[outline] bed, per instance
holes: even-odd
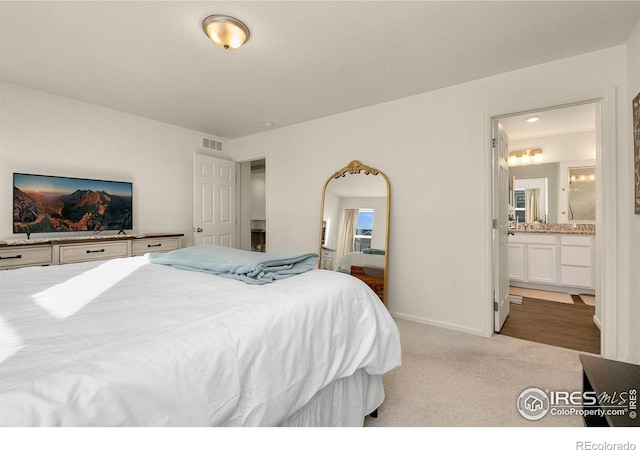
[[[347,253],[340,258],[335,269],[340,272],[349,274],[361,280],[369,286],[382,301],[384,301],[385,275],[385,255],[383,250],[373,250],[367,249],[367,251],[361,252],[353,252]]]
[[[359,280],[341,273],[315,269],[256,285],[205,271],[195,271],[153,262],[146,256],[46,267],[33,267],[0,272],[0,426],[362,426],[365,416],[375,411],[385,398],[381,375],[400,365],[401,352],[398,330],[378,297]]]
[[[366,267],[384,269],[385,265],[385,257],[384,253],[349,252],[342,256],[338,261],[336,266],[336,270],[345,273],[351,273],[351,267],[354,266]]]

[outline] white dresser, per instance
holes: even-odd
[[[150,252],[164,252],[180,248],[183,234],[153,234],[149,235],[133,235],[77,238],[34,240],[33,243],[25,242],[0,244],[0,269],[12,269],[31,266],[56,265],[143,255]]]

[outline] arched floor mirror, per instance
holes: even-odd
[[[383,172],[354,160],[328,178],[322,191],[321,216],[320,257],[319,268],[344,272],[359,278],[369,285],[386,306],[388,270],[388,243],[389,231],[390,187],[388,178]]]

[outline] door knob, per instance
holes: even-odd
[[[199,227],[194,230],[195,231],[199,233],[203,232],[203,229]]]

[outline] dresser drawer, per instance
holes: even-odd
[[[561,266],[561,283],[565,285],[583,287],[591,289],[594,289],[593,276],[593,270],[587,267]]]
[[[566,265],[588,267],[592,266],[591,256],[592,252],[590,247],[566,246],[561,246],[561,265]]]
[[[13,268],[35,265],[49,265],[52,261],[52,251],[50,246],[22,246],[18,248],[6,248],[0,249],[0,269]]]
[[[141,255],[151,252],[165,252],[179,248],[179,238],[157,238],[155,239],[141,239],[132,241],[132,256]]]
[[[590,247],[591,245],[592,239],[590,235],[585,236],[567,235],[563,235],[560,237],[561,241],[561,245],[585,246]]]
[[[125,240],[118,242],[103,242],[88,244],[66,245],[61,245],[59,249],[60,264],[74,263],[79,262],[124,257],[128,257],[128,244]]]

